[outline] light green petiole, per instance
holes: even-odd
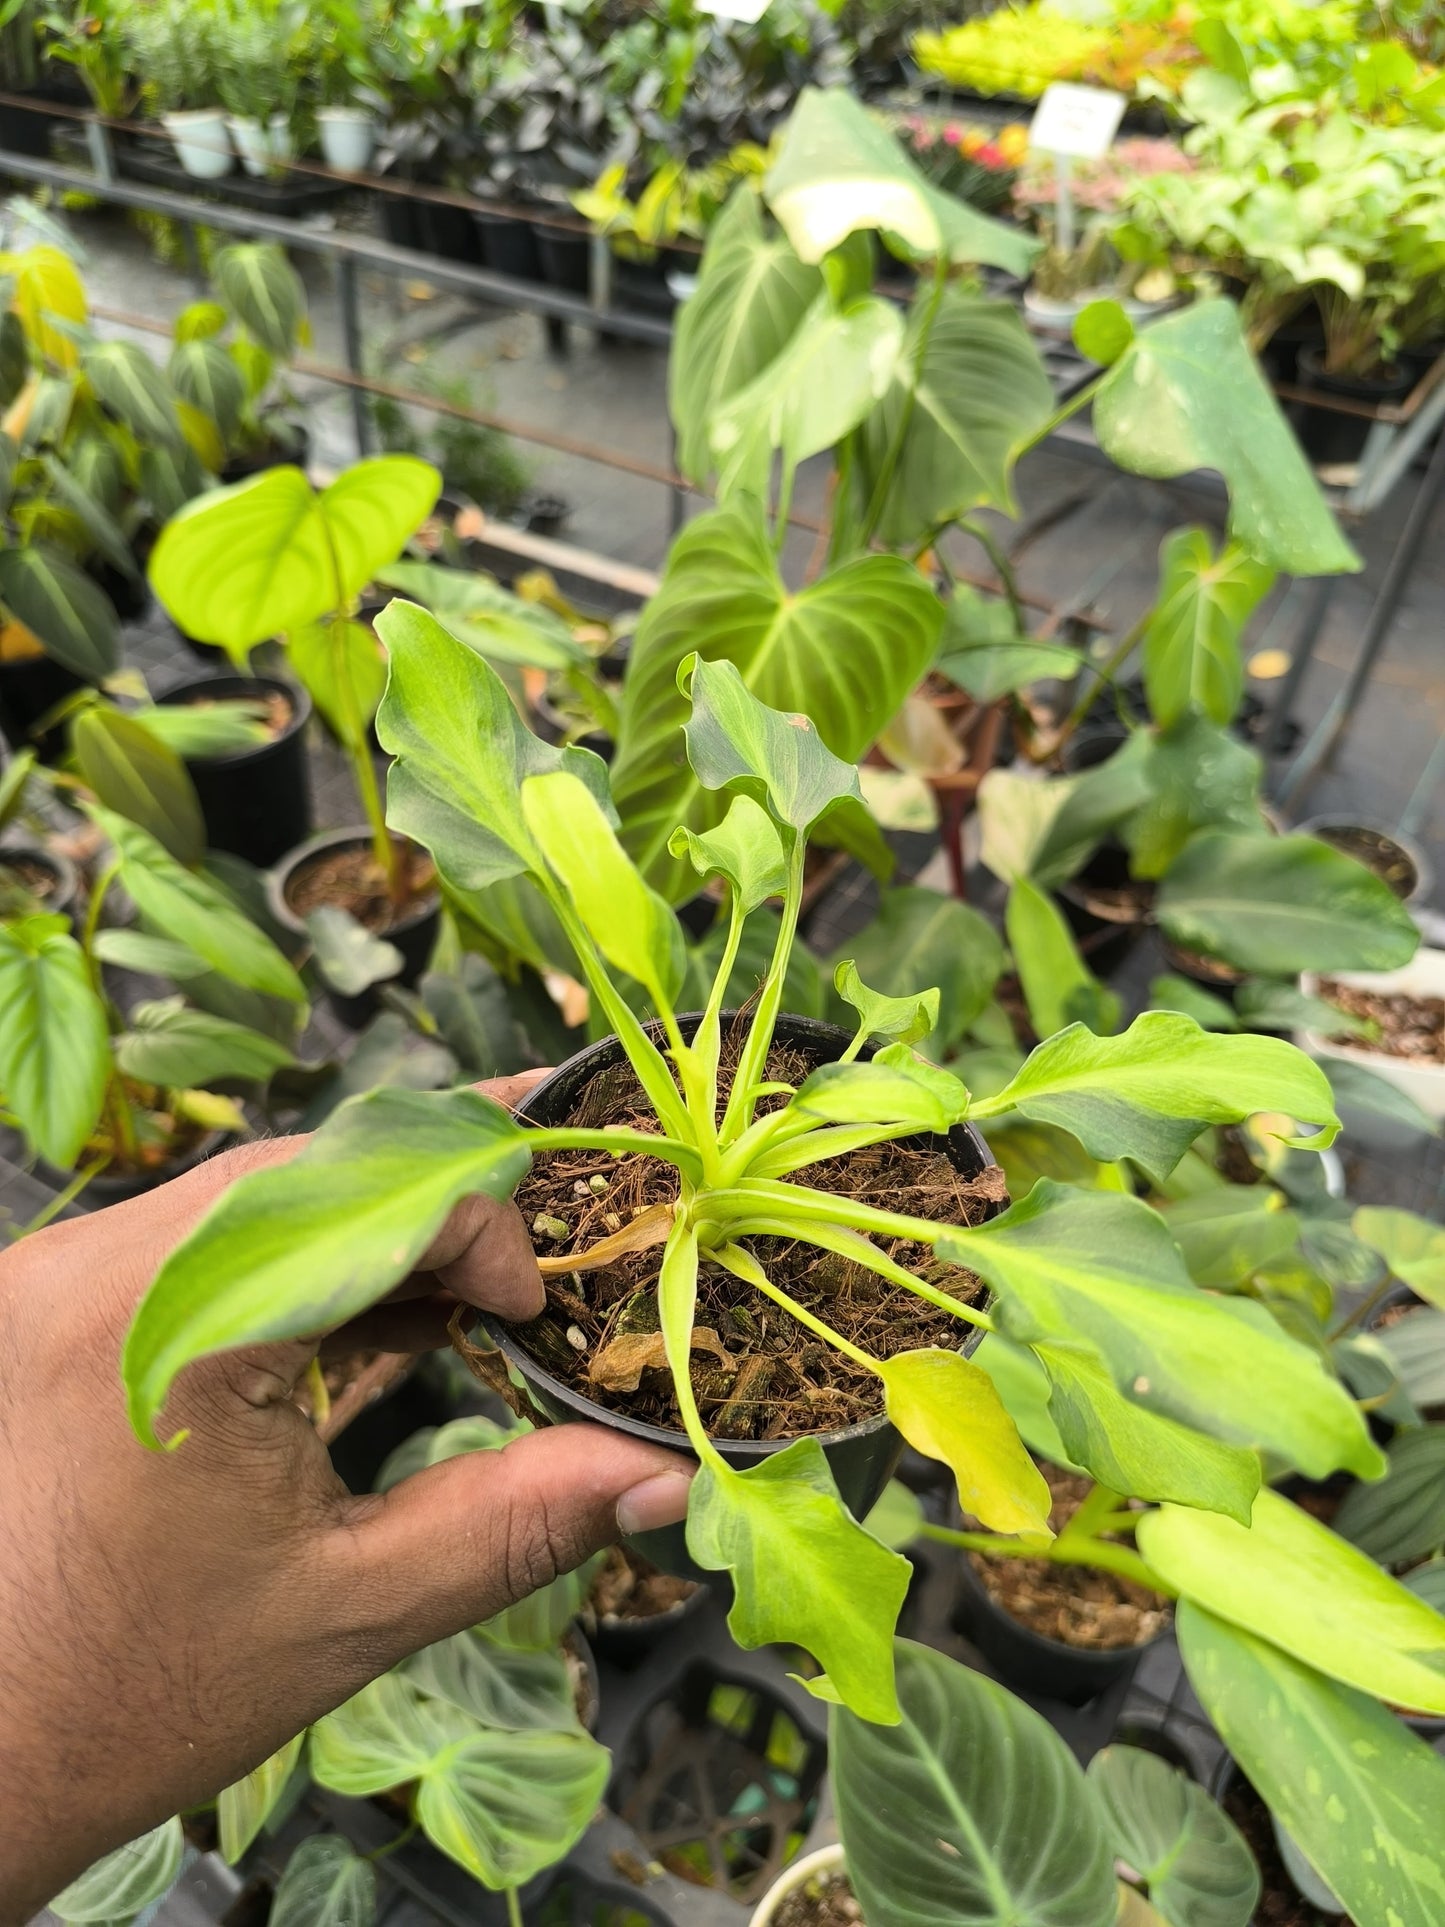
[[[794,831],[788,859],[788,879],[781,922],[768,972],[730,1094],[720,1135],[724,1148],[741,1136],[752,1122],[755,1086],[762,1082],[780,1008],[787,962],[791,953],[801,906],[805,844],[803,836]]]
[[[691,1338],[695,1320],[698,1252],[696,1235],[684,1210],[679,1212],[665,1247],[659,1276],[658,1297],[661,1330],[687,1439],[703,1463],[726,1471],[725,1462],[708,1436],[699,1412],[691,1380]]]
[[[789,1223],[784,1215],[771,1219],[763,1217],[729,1226],[737,1235],[770,1236],[800,1240],[850,1259],[940,1308],[989,1332],[996,1328],[988,1314],[921,1279],[877,1250],[869,1241],[839,1226],[826,1227],[815,1222],[802,1226]]]
[[[774,1301],[806,1328],[861,1366],[879,1373],[879,1363],[773,1284],[753,1255],[741,1246],[730,1244],[711,1251],[708,1255],[735,1275]]]

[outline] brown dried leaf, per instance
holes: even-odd
[[[661,1333],[634,1333],[620,1334],[602,1348],[589,1365],[589,1381],[602,1389],[617,1392],[637,1390],[644,1370],[667,1367],[665,1340]],[[707,1351],[728,1367],[733,1359],[713,1329],[694,1327],[691,1336],[691,1349]]]
[[[642,1211],[619,1231],[598,1241],[582,1252],[539,1258],[538,1267],[544,1279],[552,1279],[570,1273],[612,1264],[618,1258],[665,1242],[671,1231],[674,1219],[674,1206],[670,1203],[659,1203]]]

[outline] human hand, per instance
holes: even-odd
[[[175,1452],[148,1452],[129,1429],[119,1377],[119,1351],[133,1312],[161,1262],[228,1185],[250,1170],[294,1156],[306,1140],[297,1137],[246,1144],[137,1199],[37,1233],[0,1256],[0,1927],[24,1921],[91,1861],[179,1810],[205,1802],[410,1652],[493,1615],[628,1531],[681,1519],[692,1467],[668,1453],[594,1426],[566,1425],[428,1469],[379,1497],[348,1495],[314,1429],[289,1396],[319,1351],[316,1338],[223,1354],[190,1367],[171,1394],[166,1418],[190,1434]],[[424,1350],[444,1341],[446,1318],[458,1300],[519,1320],[537,1315],[545,1298],[529,1240],[516,1206],[474,1196],[456,1208],[410,1281],[387,1303],[323,1340],[320,1352]],[[534,1074],[480,1087],[504,1104],[520,1102]]]

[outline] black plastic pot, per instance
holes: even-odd
[[[611,267],[613,299],[618,306],[666,319],[671,317],[678,305],[677,299],[668,285],[664,263],[660,257],[650,261],[635,261],[614,255]]]
[[[286,894],[293,878],[310,863],[332,851],[371,847],[370,831],[352,827],[322,833],[305,842],[267,872],[265,881],[268,909],[275,922],[304,941],[310,941],[304,919],[292,908]],[[441,905],[439,896],[411,912],[393,927],[380,933],[401,952],[404,964],[392,981],[404,987],[412,987],[428,966],[438,931]],[[352,997],[327,989],[327,1002],[340,1021],[351,1029],[361,1029],[382,1006],[376,986]]]
[[[533,233],[544,280],[549,284],[572,294],[585,297],[591,293],[590,259],[591,241],[588,235],[534,222]]]
[[[1305,454],[1318,466],[1346,464],[1359,460],[1372,424],[1368,416],[1340,413],[1302,403],[1297,410],[1296,431]],[[1403,401],[1413,385],[1413,375],[1407,367],[1396,366],[1383,376],[1368,379],[1325,372],[1323,350],[1310,346],[1301,348],[1298,358],[1298,384],[1323,395],[1373,405]]]
[[[1225,962],[1196,953],[1183,951],[1167,940],[1162,941],[1162,950],[1170,972],[1183,977],[1207,991],[1231,1003],[1240,984],[1244,981],[1245,973]]]
[[[1121,889],[1130,882],[1128,853],[1122,844],[1110,837],[1097,849],[1077,875],[1059,886],[1057,892],[1061,909],[1090,968],[1100,977],[1108,977],[1121,966],[1145,931],[1148,914],[1138,906],[1105,904],[1097,893]]]
[[[51,891],[40,901],[45,914],[68,915],[73,913],[78,891],[78,879],[73,865],[64,857],[52,852],[26,845],[0,846],[0,872],[12,871],[17,864],[45,871],[53,881]],[[22,876],[16,879],[24,885],[27,880]]]
[[[421,251],[425,246],[419,211],[423,204],[408,194],[385,191],[378,195],[380,220],[384,238],[394,246]]]
[[[228,485],[279,466],[292,465],[306,468],[311,450],[310,431],[301,423],[285,423],[285,435],[277,435],[265,448],[231,457],[223,468],[220,479]]]
[[[306,690],[275,678],[245,677],[233,674],[192,679],[164,693],[158,700],[166,706],[187,706],[199,698],[226,700],[282,695],[291,704],[292,719],[275,739],[227,755],[190,759],[185,763],[200,800],[209,846],[244,858],[258,868],[267,868],[307,838],[312,828],[312,809],[304,733],[313,706]]]
[[[553,1377],[525,1351],[525,1329],[485,1315],[481,1320],[539,1411],[553,1423],[590,1422],[692,1457],[684,1435],[596,1405],[579,1391]],[[901,1456],[902,1438],[883,1415],[835,1432],[817,1435],[843,1500],[856,1517],[864,1517],[882,1493]],[[562,1125],[571,1116],[589,1083],[602,1071],[626,1060],[616,1036],[599,1041],[561,1066],[527,1095],[517,1114],[538,1125]],[[777,1021],[776,1038],[819,1064],[836,1060],[851,1039],[843,1029],[811,1019],[784,1015]],[[655,1565],[680,1576],[706,1581],[711,1576],[692,1563],[682,1524],[637,1535],[628,1542]],[[994,1162],[983,1139],[971,1124],[955,1125],[942,1144],[958,1171],[974,1178]],[[716,1442],[723,1459],[736,1469],[747,1469],[791,1442],[720,1439]],[[683,1038],[690,1038],[700,1022],[700,1013],[678,1018]],[[980,1329],[971,1327],[960,1348],[967,1355],[981,1340]],[[661,1029],[655,1022],[645,1027],[660,1042]],[[725,1024],[736,1013],[724,1013]]]
[[[532,225],[526,219],[476,211],[471,214],[479,237],[484,264],[493,271],[523,281],[535,283],[543,279],[542,266]]]
[[[958,1561],[959,1592],[952,1623],[976,1646],[1005,1683],[1029,1695],[1051,1698],[1072,1706],[1082,1706],[1133,1674],[1146,1650],[1168,1635],[1167,1628],[1142,1645],[1110,1650],[1083,1649],[1036,1634],[993,1601],[965,1552]]]
[[[103,1172],[90,1180],[75,1201],[78,1208],[89,1211],[100,1209],[139,1197],[188,1172],[231,1145],[231,1134],[215,1130],[204,1135],[189,1152],[145,1173],[115,1174]],[[40,1160],[36,1167],[38,1172],[57,1192],[73,1181],[75,1171],[63,1171]]]
[[[125,571],[108,562],[92,559],[86,571],[111,603],[121,622],[137,621],[146,614],[152,603],[152,593],[144,574]]]
[[[442,259],[475,266],[483,266],[484,256],[481,238],[470,210],[439,201],[418,201],[415,206],[422,249]]]
[[[50,136],[58,121],[56,116],[39,108],[26,105],[0,104],[0,149],[31,158],[48,159],[50,155]]]
[[[35,726],[58,702],[87,686],[84,679],[48,656],[42,655],[0,662],[0,730],[12,750],[34,747],[43,763],[55,763],[67,750],[67,732],[64,725],[48,727],[37,734]]]

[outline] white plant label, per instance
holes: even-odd
[[[1073,159],[1099,160],[1107,153],[1115,137],[1127,103],[1127,96],[1114,91],[1060,82],[1050,84],[1042,96],[1029,130],[1029,145],[1033,149]]]

